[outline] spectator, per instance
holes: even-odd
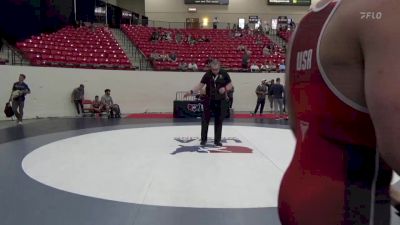
[[[103,108],[109,114],[109,118],[114,118],[115,115],[115,118],[119,118],[121,117],[120,113],[120,109],[118,105],[116,104],[114,104],[113,100],[110,94],[110,89],[107,89],[103,92],[105,92],[101,99],[101,103]]]
[[[284,61],[283,63],[282,61],[279,65],[279,72],[284,73],[286,68]]]
[[[217,29],[218,24],[219,20],[218,22],[218,17],[214,17],[213,22],[213,29]]]
[[[257,65],[257,61],[253,63],[252,64],[250,67],[250,71],[253,72],[259,72],[260,71],[260,67]]]
[[[274,107],[274,111],[276,115],[279,113],[279,115],[283,114],[283,100],[284,88],[282,84],[280,84],[280,78],[277,78],[275,84],[271,86],[271,93],[273,100]]]
[[[96,29],[94,25],[93,22],[90,22],[89,28],[92,33],[93,33],[97,30]]]
[[[214,59],[210,56],[209,55],[205,63],[208,67],[209,65],[213,60]]]
[[[267,91],[266,80],[262,80],[261,84],[258,85],[255,91],[255,92],[257,96],[257,102],[253,115],[255,115],[260,107],[260,115],[262,115],[265,104],[265,100],[267,93]]]
[[[133,14],[133,24],[136,25],[138,24],[139,20],[137,16],[135,15],[137,14]]]
[[[184,71],[186,71],[188,68],[188,64],[185,62],[181,62],[181,64],[180,62],[178,66],[179,70]]]
[[[101,113],[102,105],[100,99],[99,101],[99,96],[96,95],[95,98],[92,103],[92,108],[94,113]]]
[[[150,61],[157,61],[161,59],[160,54],[156,51],[158,50],[153,50],[153,51],[150,55]]]
[[[265,45],[263,49],[263,55],[266,56],[270,55],[271,53],[270,52],[270,48],[269,50],[268,45]]]
[[[175,52],[173,52],[169,54],[169,61],[171,61],[176,62],[177,60],[177,56]]]
[[[244,30],[248,31],[250,28],[247,22],[244,27]]]
[[[172,41],[171,32],[166,32],[165,36],[165,40],[169,42],[171,42]]]
[[[191,45],[197,44],[195,43],[197,42],[196,39],[189,34],[188,39],[188,43]]]
[[[259,35],[258,35],[255,42],[256,45],[263,45],[263,43]]]
[[[206,38],[205,39],[205,35],[202,35],[198,40],[198,42],[204,42]]]
[[[83,114],[83,109],[84,91],[84,85],[82,84],[80,84],[80,86],[74,89],[71,96],[72,100],[74,103],[77,111],[77,115],[80,115],[81,111]]]
[[[269,23],[266,23],[265,27],[264,25],[265,33],[268,35],[270,32],[270,27]]]
[[[235,38],[239,37],[242,37],[243,35],[241,31],[237,30],[238,31],[235,31],[234,36]]]
[[[242,57],[242,68],[244,69],[248,69],[249,67],[250,60],[250,56],[251,52],[246,50],[245,51]]]
[[[159,35],[158,31],[153,31],[150,38],[150,41],[155,42],[157,42],[159,39],[160,38]]]
[[[271,81],[266,83],[266,85],[268,89],[268,98],[270,105],[270,110],[271,108],[270,112],[274,111],[273,110],[273,105],[274,107],[273,100],[272,91],[272,87],[274,84],[274,80],[272,79]]]
[[[247,47],[241,43],[241,44],[238,45],[237,50],[238,51],[246,51]]]
[[[287,50],[286,51],[286,46],[284,44],[281,51],[281,53],[285,54]]]
[[[238,24],[233,24],[232,30],[235,31],[236,31],[238,26],[236,25]]]
[[[183,40],[183,38],[182,33],[178,32],[177,34],[176,32],[175,39],[175,40],[177,44],[181,44]]]
[[[198,69],[198,67],[196,63],[194,62],[188,64],[188,69],[193,71],[197,71]]]
[[[15,115],[17,119],[17,123],[21,125],[22,124],[23,116],[23,112],[25,100],[26,95],[31,93],[30,89],[26,83],[23,81],[27,78],[24,74],[20,74],[19,77],[18,81],[14,83],[12,87],[12,91],[10,97],[9,102],[12,102],[12,108]]]
[[[160,55],[160,60],[163,61],[169,61],[169,55],[165,53],[165,51],[164,49]]]
[[[276,65],[271,61],[269,61],[268,65],[267,69],[268,67],[269,72],[276,71]]]

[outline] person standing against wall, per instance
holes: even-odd
[[[266,80],[262,80],[261,84],[258,85],[255,91],[255,92],[257,96],[257,102],[253,115],[256,115],[259,108],[260,106],[260,115],[262,115],[265,103],[267,92]]]
[[[218,17],[214,17],[213,22],[213,29],[217,29],[219,20],[218,21]]]
[[[275,84],[271,86],[271,92],[273,100],[274,107],[274,111],[275,115],[282,115],[283,113],[283,102],[284,88],[282,84],[280,82],[280,78],[276,78],[276,80]]]
[[[81,111],[83,114],[83,109],[84,91],[84,85],[82,84],[80,84],[80,86],[74,89],[71,96],[72,100],[76,107],[77,113],[79,116]]]
[[[274,81],[273,79],[269,82],[267,82],[266,87],[267,85],[268,93],[268,100],[270,104],[270,112],[273,112],[273,102],[272,89],[273,84],[274,86]]]
[[[31,93],[30,89],[26,83],[23,81],[27,78],[24,74],[20,74],[19,77],[18,81],[13,84],[12,91],[9,101],[12,102],[12,108],[14,113],[17,118],[17,122],[18,124],[22,124],[23,116],[24,105],[25,101],[25,97],[26,95]]]
[[[222,146],[221,140],[223,120],[227,111],[228,103],[228,99],[227,94],[232,88],[231,78],[228,73],[220,68],[220,64],[216,59],[210,63],[210,69],[203,76],[199,84],[198,84],[183,96],[187,97],[196,93],[201,90],[206,86],[206,93],[204,97],[203,104],[203,110],[201,130],[201,141],[200,145],[205,146],[207,141],[208,128],[211,116],[211,113],[214,113],[215,120],[214,133],[214,142],[215,146]]]

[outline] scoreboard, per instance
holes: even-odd
[[[229,0],[184,0],[184,3],[187,4],[204,4],[221,5],[227,5],[229,4]]]
[[[310,6],[311,4],[311,0],[267,0],[267,4],[270,5],[280,5],[297,6]]]

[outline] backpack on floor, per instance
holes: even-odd
[[[10,117],[14,116],[14,113],[10,104],[10,103],[7,102],[4,109],[4,114],[5,112],[6,117],[10,118]]]

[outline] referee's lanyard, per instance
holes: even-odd
[[[214,78],[213,76],[214,81],[214,85],[215,91],[217,89],[216,84],[217,79],[219,78],[220,74],[216,75]]]

